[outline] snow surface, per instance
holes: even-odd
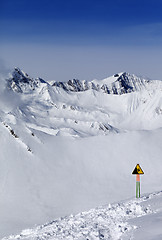
[[[57,240],[61,239],[78,240],[84,239],[89,240],[111,239],[116,240],[123,239],[142,239],[157,240],[161,239],[162,235],[162,191],[151,194],[148,194],[139,199],[134,199],[126,201],[89,210],[88,212],[83,212],[76,215],[71,215],[67,217],[63,217],[61,218],[33,229],[29,229],[23,230],[20,234],[15,236],[11,236],[7,238],[3,238],[3,240],[25,239],[28,240],[45,239],[43,240],[52,239]]]
[[[151,210],[151,214],[147,214],[139,218],[133,218],[128,220],[128,224],[130,224],[136,226],[135,231],[131,231],[122,238],[124,240],[133,239],[137,239],[141,240],[145,239],[150,240],[158,240],[162,239],[162,192],[160,191],[161,192],[157,192],[150,194],[145,195],[145,196],[141,199],[145,201],[142,204],[144,208],[147,207]]]
[[[18,234],[22,229],[31,228],[36,224],[42,224],[61,217],[79,213],[99,206],[133,197],[135,192],[135,178],[131,174],[136,164],[140,164],[145,173],[141,178],[141,185],[142,193],[161,191],[162,173],[162,166],[161,162],[162,150],[161,146],[162,138],[162,81],[148,81],[126,73],[119,74],[119,78],[114,76],[116,83],[111,82],[109,90],[115,85],[119,94],[111,92],[105,92],[102,88],[96,89],[90,88],[83,91],[73,91],[62,88],[62,85],[54,86],[40,78],[33,79],[16,67],[13,73],[8,76],[1,76],[0,87],[0,139],[1,153],[0,164],[1,168],[0,177],[0,227],[0,238],[13,234]],[[121,76],[127,85],[120,85]],[[121,90],[125,86],[127,90]],[[103,80],[105,85],[107,80]]]

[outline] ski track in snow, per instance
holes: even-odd
[[[14,240],[19,239],[30,240],[49,240],[47,239],[59,240],[63,239],[70,240],[109,240],[107,239],[115,240],[119,240],[128,233],[134,231],[137,227],[128,223],[128,220],[144,216],[155,212],[151,210],[151,206],[145,204],[143,205],[141,204],[149,200],[162,195],[162,191],[154,193],[148,194],[138,199],[127,200],[127,201],[101,207],[89,210],[90,211],[80,213],[76,215],[71,215],[67,217],[63,217],[41,226],[39,226],[34,229],[27,229],[22,231],[19,235],[3,238],[3,240]]]

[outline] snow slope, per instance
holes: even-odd
[[[142,198],[129,200],[89,210],[88,212],[83,212],[76,215],[72,215],[62,218],[56,220],[38,227],[31,229],[24,230],[18,235],[2,239],[5,240],[27,239],[25,240],[33,239],[31,240],[42,239],[46,240],[49,239],[54,240],[65,239],[69,239],[77,240],[86,239],[93,240],[104,239],[106,240],[111,239],[116,240],[123,239],[148,239],[150,240],[161,239],[162,235],[162,191],[142,196]]]
[[[136,218],[128,220],[128,224],[135,225],[136,227],[135,231],[131,232],[126,236],[122,239],[125,240],[133,238],[131,239],[137,239],[141,240],[143,239],[154,240],[158,240],[162,239],[162,193],[160,192],[154,192],[156,193],[149,194],[143,197],[143,198],[145,202],[142,203],[143,207],[147,207],[148,206],[151,210],[151,214],[145,214],[147,215],[140,217],[142,218]]]
[[[74,91],[75,87],[71,90],[55,84],[51,84],[39,78],[33,79],[17,67],[9,76],[1,77],[0,88],[0,139],[1,153],[0,164],[1,168],[0,177],[0,207],[1,211],[0,218],[0,237],[15,234],[26,228],[31,228],[36,224],[41,224],[65,215],[74,214],[105,204],[119,201],[134,196],[134,190],[135,180],[131,173],[136,164],[140,163],[145,173],[142,177],[142,192],[146,193],[161,190],[162,170],[161,158],[162,154],[161,142],[162,136],[162,82],[143,79],[126,73],[122,73],[100,81],[94,80],[88,84],[95,87]],[[105,83],[109,91],[102,90]],[[82,86],[83,82],[78,80],[77,84]]]

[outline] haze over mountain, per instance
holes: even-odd
[[[162,81],[145,79],[125,72],[117,73],[110,77],[100,80],[94,80],[90,81],[74,79],[65,82],[55,81],[49,82],[40,78],[34,79],[17,67],[6,77],[1,76],[0,103],[0,125],[1,167],[0,182],[1,186],[0,203],[1,213],[0,220],[1,230],[0,235],[1,237],[16,233],[25,228],[32,227],[36,224],[41,224],[59,217],[87,210],[93,207],[122,200],[134,196],[134,179],[131,173],[136,164],[140,162],[146,174],[142,177],[142,192],[160,191],[162,179],[161,173],[162,169],[161,159],[162,153],[161,145],[162,133]]]

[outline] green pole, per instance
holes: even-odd
[[[136,180],[136,198],[138,198],[138,182]]]
[[[136,198],[140,198],[140,177],[141,176],[137,175],[136,180]]]
[[[136,198],[140,198],[140,182],[136,182]]]

